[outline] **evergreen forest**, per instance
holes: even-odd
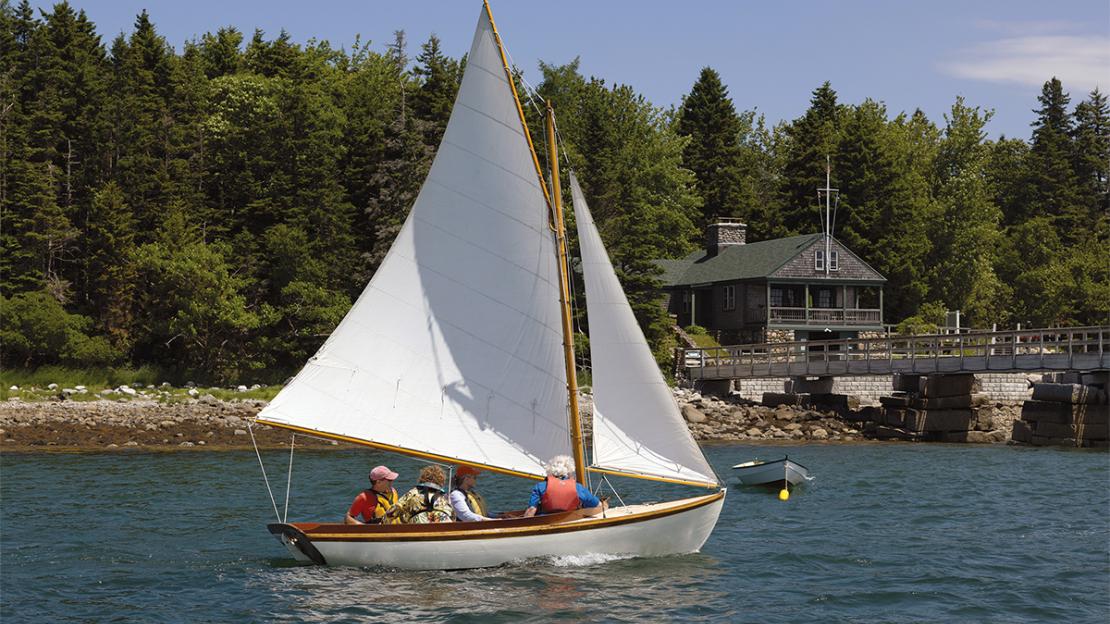
[[[174,50],[144,11],[130,31],[105,42],[84,13],[63,2],[48,11],[0,0],[0,357],[5,368],[155,366],[179,382],[186,378],[227,383],[281,381],[312,354],[349,308],[384,257],[417,194],[447,122],[466,60],[446,55],[435,35],[411,46],[402,31],[384,46],[357,41],[346,50],[319,40],[297,45],[288,35],[220,28]],[[836,236],[888,278],[885,317],[893,322],[959,309],[974,328],[1106,324],[1110,315],[1110,105],[1101,91],[1071,96],[1058,79],[1046,75],[1029,137],[987,138],[991,109],[957,98],[943,119],[930,120],[920,111],[891,113],[880,100],[842,103],[830,83],[817,85],[802,117],[771,126],[753,110],[738,109],[716,71],[705,67],[678,108],[657,107],[629,86],[583,76],[576,59],[564,65],[539,64],[543,79],[523,102],[542,159],[541,101],[553,102],[569,167],[575,170],[638,318],[661,360],[669,354],[670,322],[659,304],[658,258],[680,257],[701,246],[705,222],[717,216],[741,217],[749,226],[749,242],[819,230],[816,188],[824,185],[826,155],[840,196]],[[758,92],[741,98],[758,106]]]

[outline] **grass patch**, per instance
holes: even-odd
[[[721,346],[719,342],[711,335],[707,334],[688,334],[698,348],[712,348]]]
[[[13,385],[21,387],[46,387],[53,382],[60,387],[73,387],[77,385],[84,385],[92,389],[114,388],[124,384],[129,385],[143,384],[144,386],[158,384],[169,378],[166,372],[155,366],[145,365],[137,368],[121,367],[101,367],[73,368],[58,366],[44,366],[33,369],[6,369],[0,372],[0,384],[6,389]]]

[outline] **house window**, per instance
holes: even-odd
[[[831,250],[829,256],[829,267],[830,271],[839,271],[838,250]]]
[[[825,271],[825,254],[824,250],[815,250],[815,270],[820,271]]]
[[[724,286],[724,310],[734,310],[736,306],[735,286]]]
[[[783,307],[783,300],[784,290],[781,288],[772,288],[770,291],[770,307]]]
[[[816,307],[821,308],[833,308],[833,290],[828,288],[821,288],[816,291]]]
[[[689,314],[691,309],[691,293],[688,291],[683,291],[682,296],[683,312]]]

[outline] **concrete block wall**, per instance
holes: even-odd
[[[981,392],[987,394],[992,401],[1007,403],[1021,402],[1030,399],[1032,391],[1027,381],[1040,381],[1042,374],[1010,373],[976,374],[981,386]],[[891,396],[893,389],[892,375],[877,375],[875,376],[848,376],[834,378],[833,393],[858,397],[862,405],[877,405],[881,396]],[[736,380],[735,385],[744,399],[760,402],[764,392],[781,393],[785,391],[787,378],[754,379]]]
[[[981,392],[987,394],[992,400],[1000,402],[1020,402],[1031,399],[1032,389],[1028,381],[1039,382],[1042,377],[1041,373],[992,373],[975,375],[981,385]]]

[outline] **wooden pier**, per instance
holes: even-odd
[[[750,344],[685,350],[683,363],[687,378],[693,380],[752,379],[770,377],[819,377],[860,375],[1011,372],[1110,370],[1110,326],[1099,326],[906,336],[891,336],[883,338]]]

